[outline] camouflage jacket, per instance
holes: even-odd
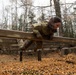
[[[41,36],[45,39],[50,39],[50,37],[52,37],[54,33],[54,31],[50,28],[49,28],[47,24],[49,24],[47,22],[43,22],[39,24],[34,24],[33,27],[33,33],[36,34],[41,34]]]

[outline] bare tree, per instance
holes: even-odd
[[[11,4],[11,16],[12,24],[12,28],[13,30],[17,30],[18,20],[18,12],[17,11],[18,7],[17,9],[18,3],[17,5],[17,0],[10,0]]]
[[[23,25],[24,23],[23,27],[23,31],[27,31],[28,23],[28,15],[30,8],[30,6],[32,2],[32,0],[21,0],[21,4],[22,2],[21,6],[23,7],[24,11],[24,21]]]
[[[61,18],[61,12],[60,5],[59,1],[61,0],[53,0],[54,2],[55,11],[56,15],[57,16]],[[62,24],[59,29],[59,35],[62,36],[63,28]]]

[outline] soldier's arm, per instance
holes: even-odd
[[[57,31],[57,29],[53,29],[55,30],[50,31],[50,39],[53,39],[54,33],[58,32]]]
[[[42,38],[42,36],[39,31],[40,30],[40,26],[35,27],[33,28],[33,32],[36,36],[38,38]]]

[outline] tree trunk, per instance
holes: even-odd
[[[59,0],[53,0],[54,2],[55,11],[56,15],[57,16],[61,18],[61,16],[60,5]],[[62,36],[63,28],[62,24],[59,29],[59,35]]]

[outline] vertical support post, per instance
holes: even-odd
[[[22,58],[23,52],[24,51],[20,50],[20,61],[22,61]]]
[[[61,56],[63,56],[65,52],[65,49],[61,49]]]
[[[37,53],[38,51],[38,61],[41,61],[41,52],[42,54],[41,49],[38,49]]]
[[[61,55],[64,56],[62,55],[67,55],[69,52],[68,48],[65,48],[61,50]]]

